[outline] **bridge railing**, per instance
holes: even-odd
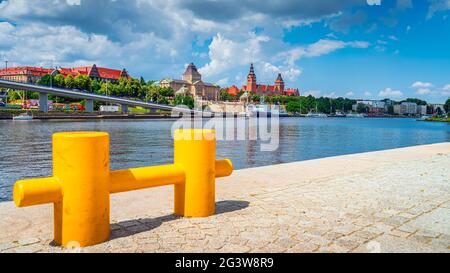
[[[63,97],[67,97],[97,101],[101,101],[119,104],[124,105],[136,106],[140,106],[146,108],[152,108],[164,110],[171,111],[175,109],[180,112],[201,113],[202,111],[191,110],[177,107],[150,102],[146,102],[138,100],[133,100],[119,97],[102,95],[93,93],[76,91],[72,89],[66,89],[54,87],[43,86],[32,84],[26,83],[22,83],[10,81],[0,79],[0,87],[34,92],[38,92],[44,94],[51,94]]]
[[[98,244],[108,240],[110,232],[110,194],[168,185],[174,185],[174,213],[181,216],[190,217],[206,217],[215,214],[215,178],[229,176],[233,171],[231,160],[216,160],[215,156],[216,144],[214,130],[189,129],[187,130],[177,130],[174,135],[174,163],[169,165],[110,171],[109,150],[109,134],[100,132],[84,132],[58,133],[53,135],[53,177],[17,181],[14,186],[13,197],[15,204],[19,207],[23,207],[50,203],[54,203],[54,243],[65,246],[76,244],[82,247]]]

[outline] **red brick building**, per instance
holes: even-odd
[[[38,80],[43,76],[52,72],[52,69],[34,67],[24,66],[22,67],[13,67],[0,69],[0,79],[24,83],[34,83]]]
[[[91,79],[101,81],[108,81],[115,82],[122,78],[131,78],[126,70],[127,69],[120,70],[112,69],[108,68],[98,67],[94,64],[93,66],[80,67],[70,68],[59,68],[58,71],[62,75],[67,76],[70,74],[75,77],[78,75],[88,75]]]
[[[238,94],[240,91],[238,87],[234,85],[226,89],[228,93],[229,94],[234,96],[238,95]]]
[[[247,79],[247,85],[244,85],[242,89],[247,92],[254,93],[260,95],[288,95],[299,96],[299,90],[294,88],[285,88],[285,84],[283,79],[281,73],[279,73],[274,85],[270,85],[258,84],[257,82],[256,73],[255,75],[253,64],[251,64],[249,73]]]
[[[69,68],[58,68],[57,72],[65,76],[71,75],[75,77],[78,75],[88,75],[91,79],[100,81],[104,81],[117,82],[121,77],[130,78],[129,74],[125,69],[121,70],[112,69],[108,68],[98,67],[95,64],[92,66]],[[25,83],[35,83],[42,77],[47,74],[52,73],[53,69],[24,66],[25,67],[16,67],[6,68],[0,69],[0,79]]]

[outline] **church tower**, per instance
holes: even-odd
[[[192,84],[198,81],[201,81],[201,75],[198,71],[196,67],[193,63],[190,63],[186,69],[185,73],[183,75],[183,80],[184,80]]]
[[[250,71],[247,78],[247,91],[254,92],[258,91],[257,90],[256,76],[254,71],[253,62],[250,67]]]
[[[285,84],[284,86],[284,81],[281,75],[281,73],[279,73],[277,78],[275,82],[275,88],[278,92],[282,93],[284,92]]]

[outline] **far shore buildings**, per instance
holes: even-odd
[[[247,85],[243,86],[242,90],[259,95],[279,95],[298,96],[300,95],[299,90],[295,88],[285,88],[285,84],[283,79],[281,73],[279,73],[274,85],[258,84],[256,76],[254,69],[253,64],[251,64],[249,73],[247,79]]]
[[[362,104],[367,106],[368,113],[366,113],[370,115],[381,116],[388,114],[393,114],[401,116],[412,116],[410,117],[419,116],[423,116],[433,114],[445,113],[444,106],[438,107],[440,110],[436,109],[433,104],[423,105],[419,105],[414,102],[397,102],[387,99],[383,100],[357,100],[352,109],[355,113],[358,109],[358,106]],[[391,106],[393,113],[391,113],[389,109]]]
[[[399,115],[408,116],[415,116],[417,113],[418,115],[418,106],[416,103],[408,102],[403,102],[400,104],[394,105],[394,113]]]
[[[220,92],[220,87],[217,85],[203,81],[201,75],[194,64],[190,63],[187,67],[183,75],[181,80],[177,79],[173,79],[167,78],[160,81],[159,84],[162,87],[170,87],[176,92],[183,90],[187,90],[187,93],[194,97],[199,98],[206,100],[211,100],[218,101]]]
[[[126,69],[119,70],[113,69],[108,68],[98,67],[94,64],[93,66],[78,67],[70,68],[57,68],[55,72],[66,76],[71,75],[75,77],[79,75],[88,75],[91,79],[100,81],[109,82],[117,82],[121,77],[131,78]],[[24,83],[35,83],[42,77],[55,71],[55,69],[36,67],[26,66],[21,67],[13,67],[0,69],[0,79]]]

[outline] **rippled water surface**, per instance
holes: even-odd
[[[259,141],[219,141],[217,145],[217,157],[230,157],[237,169],[319,158],[340,155],[450,141],[450,124],[418,122],[413,119],[320,119],[286,118],[280,120],[280,140],[279,149],[273,152],[261,152]],[[173,121],[167,120],[104,120],[102,121],[33,121],[29,122],[7,121],[0,121],[0,201],[10,200],[13,183],[19,179],[51,175],[51,135],[56,132],[71,131],[105,131],[110,133],[111,145],[111,169],[120,169],[172,163],[173,147],[170,131]]]

